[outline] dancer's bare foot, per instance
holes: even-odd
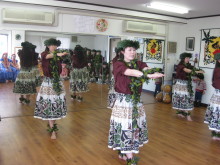
[[[126,155],[119,155],[119,159],[125,160],[126,162],[127,158]]]
[[[211,138],[214,140],[220,140],[220,137],[214,136]]]
[[[187,121],[193,121],[191,117],[191,116],[188,115],[187,117]]]
[[[56,139],[56,132],[54,130],[51,135],[51,139],[54,140]]]
[[[178,117],[184,118],[186,117],[182,114],[177,114]]]

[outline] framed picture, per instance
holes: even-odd
[[[165,42],[164,40],[156,39],[145,39],[144,52],[143,58],[143,62],[154,63],[162,64],[163,62],[164,48]]]
[[[186,37],[186,50],[189,51],[194,51],[195,37]]]
[[[177,42],[168,42],[168,53],[176,53],[177,46]]]

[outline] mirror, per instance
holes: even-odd
[[[100,35],[80,34],[66,34],[45,32],[33,31],[25,31],[25,41],[28,41],[37,46],[36,50],[39,54],[44,51],[45,47],[43,44],[45,40],[52,37],[60,40],[62,44],[59,48],[62,49],[73,49],[78,44],[82,46],[90,49],[101,50],[101,53],[104,59],[104,61],[108,62],[112,60],[115,56],[115,52],[114,50],[118,42],[123,39],[133,39],[136,37],[129,37],[125,36],[121,37],[115,36],[117,37]],[[64,80],[66,95],[68,111],[78,111],[100,109],[106,109],[107,105],[108,90],[109,86],[108,84],[94,83],[90,83],[89,87],[90,89],[89,91],[83,94],[84,100],[81,102],[73,101],[70,96],[69,85],[69,80]],[[36,98],[37,94],[31,96],[31,103],[28,105],[24,105],[19,103],[19,99],[20,95],[12,93],[13,86],[13,82],[10,83],[0,83],[0,104],[3,105],[0,112],[1,117],[4,118],[18,116],[33,116],[35,105]],[[142,94],[142,100],[144,104],[156,103],[152,92],[145,92],[147,90],[155,88],[154,81],[150,80],[149,84],[144,84],[144,89],[147,89]],[[144,40],[143,37],[140,41],[140,48],[137,52],[139,56],[139,58],[143,58],[144,48]],[[151,67],[160,67],[163,65],[147,64]],[[112,70],[112,66],[110,66],[110,77]],[[18,47],[14,50],[17,51]],[[12,102],[8,102],[9,99]],[[8,50],[11,48],[9,46]]]

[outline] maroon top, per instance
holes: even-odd
[[[77,56],[78,55],[73,54],[71,57],[72,63],[72,67],[75,68],[82,68],[87,67],[88,64],[87,59],[86,59],[81,62],[79,62],[79,60]]]
[[[176,79],[187,80],[187,74],[183,69],[187,67],[183,64],[178,64],[176,70]]]
[[[220,89],[220,68],[218,67],[216,69],[215,67],[213,73],[212,86],[216,89]]]
[[[130,69],[125,65],[125,63],[121,61],[117,61],[113,63],[113,72],[115,80],[115,91],[119,93],[128,94],[132,94],[129,86],[131,82],[131,80],[129,76],[124,75],[124,71],[125,73],[126,69]],[[139,61],[137,62],[139,70],[142,71],[143,68],[147,67],[147,64],[143,62]],[[140,86],[139,91],[140,94],[142,90],[142,86]]]
[[[52,73],[52,69],[50,65],[50,61],[53,59],[46,59],[47,54],[49,54],[49,52],[45,51],[41,53],[42,64],[42,68],[44,76],[52,78],[53,77],[51,71]],[[58,61],[57,66],[58,64],[58,69],[59,75],[62,71],[61,61]]]

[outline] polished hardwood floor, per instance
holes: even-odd
[[[70,95],[68,91],[68,81],[65,82],[68,111],[67,117],[61,120],[57,121],[59,129],[58,133],[57,140],[51,140],[49,135],[46,130],[48,122],[33,118],[36,95],[31,96],[31,101],[30,105],[23,105],[18,102],[19,95],[12,94],[13,83],[0,84],[0,114],[2,118],[0,125],[0,165],[125,165],[124,161],[118,159],[117,153],[111,149],[108,149],[107,145],[109,125],[111,110],[106,108],[107,93],[108,89],[107,85],[94,84],[90,84],[90,91],[84,94],[84,101],[81,103],[70,99]],[[151,94],[147,93],[143,93],[142,98],[144,102],[147,116],[149,132],[149,143],[143,146],[138,155],[140,158],[139,165],[220,165],[220,141],[215,141],[211,139],[210,132],[207,127],[203,122],[205,112],[206,108],[196,108],[192,113],[193,122],[188,122],[184,119],[180,119],[175,115],[175,111],[171,109],[171,104],[157,103]]]

